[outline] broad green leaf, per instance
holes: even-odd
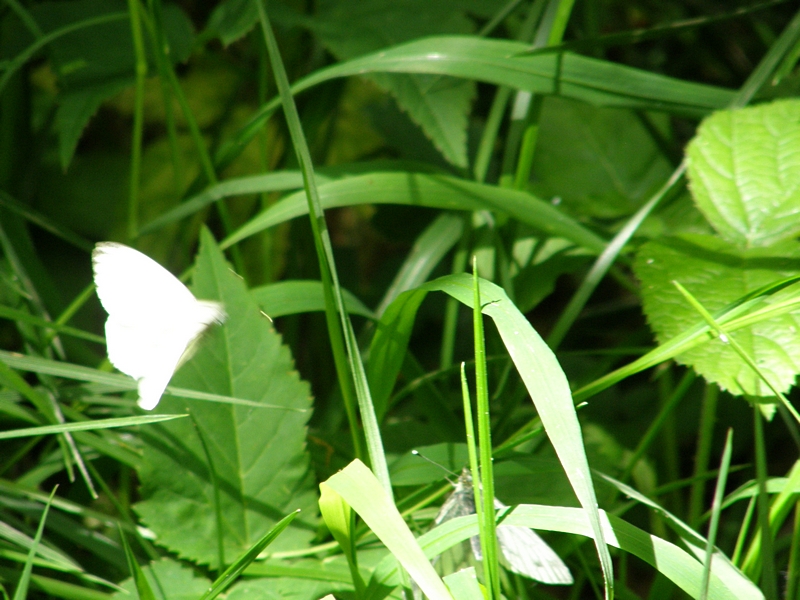
[[[301,510],[297,509],[286,516],[277,523],[245,552],[241,555],[217,578],[209,589],[201,596],[200,600],[213,600],[225,591],[231,584],[235,582],[247,567],[253,563],[264,550],[274,542],[277,538],[297,516]]]
[[[65,171],[70,163],[79,139],[87,123],[102,103],[133,83],[135,58],[129,21],[123,18],[111,20],[100,24],[91,23],[91,19],[127,13],[126,4],[119,0],[72,0],[59,3],[41,3],[33,6],[31,12],[44,34],[53,34],[70,26],[72,31],[53,40],[46,49],[62,89],[55,121],[59,135],[61,166]],[[191,52],[194,37],[191,23],[183,11],[174,3],[163,6],[164,35],[169,46],[169,59],[176,63],[186,60]]]
[[[447,589],[418,545],[392,500],[372,473],[363,463],[356,459],[344,469],[331,477],[324,483],[341,496],[364,521],[392,554],[395,560],[399,562],[430,600],[449,600],[451,596]]]
[[[323,312],[325,308],[322,283],[316,280],[292,280],[278,282],[251,289],[251,295],[269,317],[274,318],[287,315],[309,312]],[[350,313],[370,318],[374,318],[374,313],[367,307],[353,294],[347,290],[342,290],[346,309]]]
[[[300,507],[305,512],[277,539],[273,549],[302,548],[313,536],[316,498],[305,446],[306,423],[311,413],[292,410],[310,408],[310,390],[294,370],[290,354],[238,277],[233,274],[208,233],[204,231],[192,289],[198,297],[223,301],[228,317],[226,324],[211,331],[196,354],[172,379],[177,386],[233,396],[253,402],[283,406],[290,410],[226,404],[198,403],[180,397],[164,397],[156,410],[167,413],[189,412],[193,418],[180,420],[182,425],[167,424],[142,435],[146,445],[140,474],[143,501],[135,506],[146,525],[157,534],[157,541],[174,552],[204,564],[218,564],[217,534],[221,531],[226,563],[231,561],[251,547],[285,515]]]
[[[606,243],[597,235],[552,205],[524,192],[490,185],[480,184],[448,176],[417,173],[374,173],[333,181],[319,186],[320,200],[324,209],[365,204],[395,204],[464,211],[491,210],[506,213],[545,235],[565,238],[596,253],[601,253]],[[304,191],[287,196],[262,212],[222,242],[221,246],[225,248],[275,225],[306,214],[308,208]]]
[[[361,0],[356,3],[338,0],[327,0],[320,2],[314,18],[309,24],[312,30],[339,60],[346,60],[414,39],[436,34],[470,34],[474,27],[468,16],[449,0],[398,0],[388,3],[383,0]],[[474,81],[443,76],[408,73],[372,73],[368,78],[393,95],[402,109],[417,123],[449,162],[464,169],[467,165],[467,134],[468,116],[475,93]]]
[[[800,100],[783,100],[767,104],[713,114],[702,123],[696,136],[687,147],[688,173],[692,193],[699,208],[714,228],[729,242],[740,247],[764,246],[796,237],[800,230],[800,222],[796,217],[800,207]]]
[[[345,566],[343,573],[348,581],[333,581],[326,579],[330,558],[325,561],[302,561],[304,569],[296,569],[294,576],[291,575],[292,567],[288,567],[279,574],[266,577],[247,577],[236,583],[225,595],[226,600],[311,600],[318,600],[327,594],[334,593],[340,598],[352,597],[353,587],[349,583],[350,576]],[[252,570],[247,570],[248,576]]]
[[[671,282],[677,280],[713,315],[735,300],[767,284],[800,272],[800,246],[793,240],[773,246],[742,249],[711,236],[687,236],[645,244],[638,253],[634,269],[642,284],[643,306],[649,322],[659,341],[664,343],[696,325],[700,317]],[[786,392],[793,384],[800,369],[800,312],[796,311],[768,319],[731,334],[779,390]],[[771,396],[771,391],[731,347],[717,338],[678,356],[677,361],[692,367],[709,381],[736,395]],[[769,299],[767,303],[778,303],[792,293],[791,288]]]
[[[180,563],[172,558],[163,558],[141,568],[157,600],[196,600],[207,590],[211,583],[208,579],[202,577],[193,569]],[[132,577],[119,584],[123,590],[112,596],[118,600],[129,600],[136,597],[135,587]]]
[[[446,576],[445,575],[444,580],[456,600],[485,600],[481,585],[478,581],[474,567],[470,567]]]
[[[578,102],[556,97],[548,97],[544,102],[533,170],[534,176],[529,189],[538,196],[546,199],[557,198],[570,210],[582,217],[616,218],[634,213],[671,175],[673,168],[639,117],[631,110],[592,107]]]

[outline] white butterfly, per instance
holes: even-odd
[[[109,315],[105,325],[108,358],[117,369],[138,381],[139,406],[147,410],[155,408],[176,369],[191,356],[195,340],[212,322],[222,323],[226,317],[222,304],[215,302],[197,300],[185,285],[155,261],[138,251],[119,243],[101,242],[96,245],[92,254],[95,285],[100,302]]]
[[[521,575],[545,584],[562,585],[572,584],[574,580],[568,568],[557,554],[532,530],[526,527],[500,524],[496,529],[499,548],[510,570]],[[475,514],[476,508],[471,475],[469,469],[464,469],[456,484],[453,492],[443,505],[434,521],[435,525],[457,517]],[[470,539],[473,554],[476,560],[482,560],[482,555],[479,537],[475,536]],[[494,503],[495,510],[507,507],[495,498]]]

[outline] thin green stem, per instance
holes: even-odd
[[[693,476],[695,480],[691,487],[688,522],[690,526],[695,527],[699,524],[703,512],[705,488],[705,482],[702,478],[708,467],[713,439],[714,423],[716,417],[717,403],[719,395],[719,388],[714,384],[706,384],[705,393],[703,398]]]
[[[500,589],[494,501],[491,429],[485,342],[483,327],[483,318],[480,288],[480,280],[477,273],[477,258],[473,256],[473,318],[476,385],[476,398],[480,463],[480,478],[482,493],[481,499],[485,516],[484,523],[486,535],[481,537],[481,542],[487,587],[491,592],[491,599],[500,600]]]
[[[263,0],[259,0],[257,4],[261,25],[273,72],[281,99],[288,127],[303,175],[309,209],[309,213],[325,296],[326,318],[340,384],[357,454],[361,452],[358,424],[355,419],[352,393],[354,388],[367,443],[367,450],[373,472],[389,496],[393,494],[380,432],[356,339],[349,317],[345,309],[330,240],[316,184],[311,157],[288,80],[264,5]]]
[[[767,491],[768,470],[763,427],[763,418],[759,406],[754,403],[753,408],[756,479],[758,486],[757,509],[761,546],[757,563],[761,568],[761,588],[764,593],[766,600],[777,600],[778,596],[777,583],[777,575],[775,567],[772,529],[770,525],[770,497]],[[746,573],[752,577],[757,573]]]
[[[700,600],[706,600],[708,596],[708,589],[710,578],[712,559],[716,542],[721,510],[730,464],[732,449],[732,440],[733,432],[730,428],[727,433],[726,440],[720,465],[715,492],[712,502],[711,517],[707,539],[702,582]]]
[[[140,185],[144,120],[144,88],[147,71],[147,62],[142,31],[140,8],[138,0],[128,0],[128,4],[135,57],[135,85],[134,112],[129,189],[128,210],[128,238],[133,241],[138,235],[139,199],[139,189]]]

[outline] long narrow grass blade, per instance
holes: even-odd
[[[356,459],[342,470],[323,483],[337,493],[353,508],[393,555],[392,560],[398,561],[422,590],[425,595],[432,600],[450,600],[451,596],[446,587],[435,571],[397,510],[390,495],[386,494],[381,484],[367,467]]]

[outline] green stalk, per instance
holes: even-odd
[[[488,383],[481,297],[477,269],[477,259],[473,256],[473,313],[477,416],[480,463],[480,479],[482,491],[481,499],[485,516],[484,520],[485,534],[481,536],[481,544],[487,587],[490,591],[490,598],[497,600],[501,598],[500,589],[494,501],[492,450]],[[477,481],[473,477],[473,485],[478,487]]]
[[[697,447],[693,474],[694,482],[691,487],[688,518],[688,524],[693,527],[697,527],[703,512],[703,507],[705,487],[703,476],[707,469],[711,451],[719,390],[715,384],[707,384],[702,405]]]
[[[459,301],[448,295],[446,302],[440,356],[440,370],[446,370],[452,365],[455,341],[457,331],[458,313],[461,305]],[[464,227],[461,239],[453,257],[451,273],[456,274],[464,272],[467,262],[469,242],[471,231],[471,213],[467,213],[464,217]]]
[[[756,477],[759,491],[757,501],[757,511],[760,535],[760,550],[758,554],[759,560],[750,562],[756,567],[748,569],[746,567],[744,572],[752,578],[756,575],[757,567],[761,566],[761,588],[764,593],[766,600],[777,600],[778,594],[774,558],[773,536],[770,524],[770,500],[767,488],[768,473],[762,416],[760,409],[757,404],[753,404]]]
[[[475,503],[476,512],[478,519],[479,527],[482,537],[484,534],[484,518],[485,514],[481,500],[482,496],[482,490],[480,484],[480,472],[478,455],[475,443],[474,418],[472,411],[471,401],[465,368],[465,363],[462,361],[460,370],[461,376],[462,398],[465,424],[466,438]]]
[[[784,598],[788,600],[796,600],[798,596],[798,579],[800,579],[800,503],[795,505],[793,531],[791,541],[786,580],[787,584]]]
[[[349,317],[345,309],[329,236],[317,188],[310,154],[288,80],[264,5],[263,0],[258,0],[257,5],[262,29],[276,82],[281,99],[288,127],[303,175],[308,201],[309,215],[323,283],[328,330],[334,352],[335,363],[357,456],[363,455],[353,400],[354,387],[367,442],[367,450],[372,469],[387,494],[393,495],[380,433],[356,339]]]
[[[177,129],[172,102],[172,93],[170,88],[168,76],[166,72],[170,61],[170,50],[168,41],[164,34],[162,5],[161,0],[148,0],[148,5],[153,27],[154,45],[155,49],[154,54],[156,65],[160,75],[160,83],[165,114],[166,128],[173,165],[173,180],[176,194],[180,194],[183,180],[181,162],[177,134]]]
[[[131,241],[138,236],[139,190],[141,174],[141,166],[144,118],[144,85],[147,72],[147,64],[142,33],[140,9],[138,0],[128,0],[128,4],[135,56],[135,88],[134,113],[129,190],[128,221],[128,236]]]
[[[700,600],[706,600],[708,596],[708,590],[711,568],[711,564],[717,535],[722,503],[729,470],[732,450],[732,439],[733,431],[728,429],[726,440],[720,466],[714,497],[712,502],[711,515],[707,540],[701,588]]]

